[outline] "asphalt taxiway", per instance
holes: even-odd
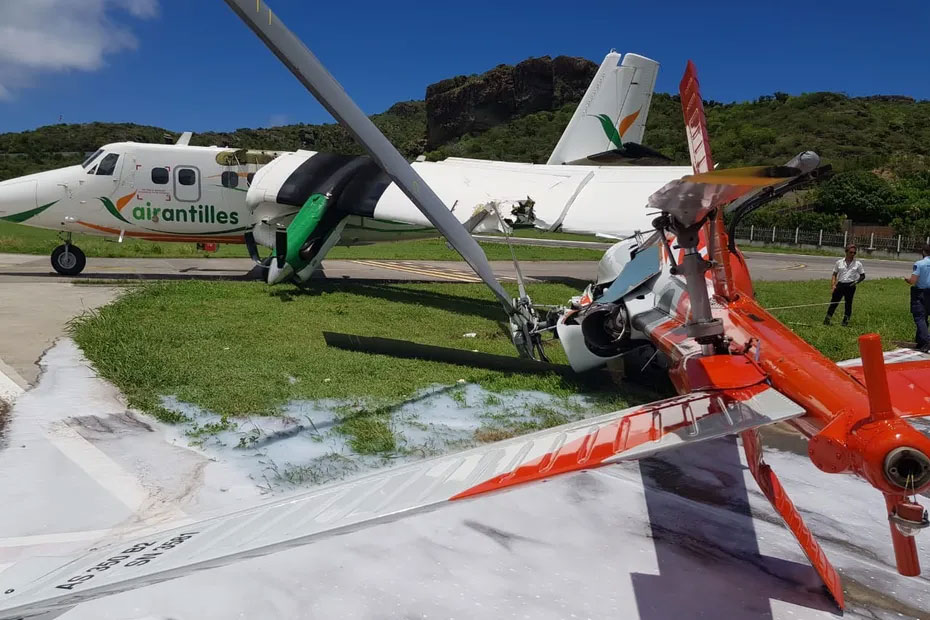
[[[256,278],[255,265],[246,258],[90,258],[85,272],[72,280],[175,279],[201,279],[246,280]],[[411,260],[358,259],[354,260],[327,260],[322,264],[326,279],[396,280],[417,282],[478,282],[478,278],[464,262]],[[829,278],[837,259],[833,257],[763,253],[746,253],[753,279],[763,281],[811,280]],[[53,272],[46,256],[0,254],[0,285],[12,282],[28,282],[69,281]],[[520,261],[520,268],[525,276],[536,281],[557,280],[587,282],[594,279],[598,263],[591,261]],[[910,274],[910,263],[903,261],[863,259],[868,278],[904,277]],[[493,270],[502,280],[515,278],[515,269],[512,261],[491,261]]]

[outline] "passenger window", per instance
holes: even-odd
[[[97,167],[97,172],[95,173],[99,176],[112,176],[115,170],[119,155],[114,153],[106,155]]]
[[[196,173],[194,170],[187,168],[178,171],[178,184],[185,186],[193,186],[196,182]]]
[[[221,182],[223,187],[232,188],[237,188],[239,180],[238,174],[234,172],[227,171],[222,173],[221,178]]]
[[[169,173],[167,169],[162,167],[152,168],[151,176],[152,182],[156,184],[167,184],[169,181]]]

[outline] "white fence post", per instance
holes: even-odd
[[[771,240],[773,244],[775,242],[776,232],[776,228],[774,225],[772,231],[772,236]]]
[[[819,234],[818,248],[822,246],[823,238],[823,229],[820,229]]]
[[[749,241],[752,242],[753,240],[754,229],[754,225],[752,225],[751,224]]]
[[[848,230],[846,231],[844,231],[844,240],[843,245],[844,251],[848,243],[847,244],[848,235]]]
[[[900,254],[901,250],[901,236],[899,233],[898,238],[897,249],[897,253]]]
[[[870,243],[869,248],[870,250],[874,250],[874,232],[872,232],[870,236]]]
[[[795,245],[798,245],[799,235],[799,227],[796,227],[795,239],[794,241]]]

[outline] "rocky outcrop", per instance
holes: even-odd
[[[565,104],[580,100],[597,69],[597,65],[587,59],[561,56],[554,59],[546,56],[538,58],[530,58],[514,66],[500,65],[481,75],[473,76],[460,76],[444,80],[427,87],[426,96],[427,131],[427,148],[432,149],[449,141],[470,133],[478,133],[517,117],[545,110],[557,109]]]

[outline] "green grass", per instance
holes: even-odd
[[[160,396],[170,395],[221,415],[274,414],[291,399],[340,399],[364,404],[347,413],[342,427],[359,451],[380,451],[390,440],[390,407],[432,384],[454,385],[460,380],[481,384],[490,391],[539,390],[563,397],[578,391],[599,395],[607,407],[620,407],[629,401],[656,397],[641,390],[619,392],[599,375],[594,378],[565,378],[554,375],[524,375],[339,350],[327,347],[320,333],[324,330],[394,338],[501,354],[514,354],[502,320],[504,315],[498,303],[482,285],[458,284],[400,285],[331,284],[305,291],[252,283],[187,281],[143,284],[132,289],[114,303],[75,321],[72,334],[96,368],[126,394],[130,404],[171,422],[186,421],[178,413],[161,407]],[[858,357],[857,336],[872,331],[882,334],[886,348],[913,337],[906,283],[896,280],[866,280],[857,293],[851,327],[840,327],[841,307],[831,327],[822,326],[825,306],[772,310],[778,318],[833,360]],[[758,299],[766,307],[818,304],[829,300],[829,282],[757,282]],[[530,285],[529,292],[538,303],[559,304],[577,291],[561,284]],[[532,430],[504,422],[486,431],[503,435]],[[549,345],[554,361],[566,361],[557,343]],[[462,391],[453,389],[450,395],[465,400]],[[477,338],[462,338],[466,332],[477,332]],[[547,420],[546,411],[534,417]]]
[[[181,258],[211,257],[232,258],[248,258],[245,245],[221,244],[216,253],[197,251],[196,244],[155,242],[127,239],[118,244],[115,239],[75,233],[73,241],[88,257]],[[441,239],[420,240],[383,243],[362,246],[333,248],[327,256],[333,259],[461,260],[460,256]],[[0,253],[11,253],[48,255],[61,242],[56,232],[0,221]],[[526,246],[514,245],[515,252],[519,260],[600,260],[603,254],[601,250]],[[545,233],[535,230],[519,230],[516,236],[528,237],[543,236],[547,238],[591,241],[595,237],[558,233]],[[490,260],[511,260],[510,248],[505,244],[486,243],[481,244]]]
[[[854,301],[852,318],[849,327],[840,327],[843,311],[843,302],[839,304],[830,327],[822,324],[828,306],[811,304],[824,304],[830,300],[830,280],[799,282],[759,282],[754,284],[758,300],[766,308],[801,305],[808,307],[773,310],[772,314],[829,358],[836,361],[859,357],[857,338],[864,333],[875,332],[881,335],[885,349],[898,348],[896,341],[913,341],[915,328],[909,309],[909,286],[901,279],[867,280],[859,285]]]
[[[582,389],[602,396],[606,406],[623,405],[625,401],[599,375],[597,379],[567,379],[554,374],[524,375],[345,351],[326,347],[321,334],[324,330],[394,338],[501,354],[513,354],[513,348],[503,324],[503,310],[483,285],[457,284],[404,285],[325,284],[306,291],[251,283],[186,281],[136,286],[114,303],[73,322],[73,336],[100,373],[120,388],[132,405],[170,420],[177,415],[161,408],[160,397],[168,394],[221,415],[274,414],[291,399],[369,399],[376,404],[396,403],[433,384],[453,385],[460,380],[477,383],[492,391],[519,389],[539,390],[566,396]],[[562,303],[578,291],[560,284],[529,285],[529,292],[537,303]],[[555,361],[566,361],[557,343],[550,348]],[[462,338],[466,332],[477,332],[477,338]]]
[[[390,425],[391,418],[388,413],[366,415],[367,411],[351,416],[341,422],[336,428],[338,432],[349,437],[349,447],[358,454],[375,454],[393,452],[397,447],[396,437]]]

